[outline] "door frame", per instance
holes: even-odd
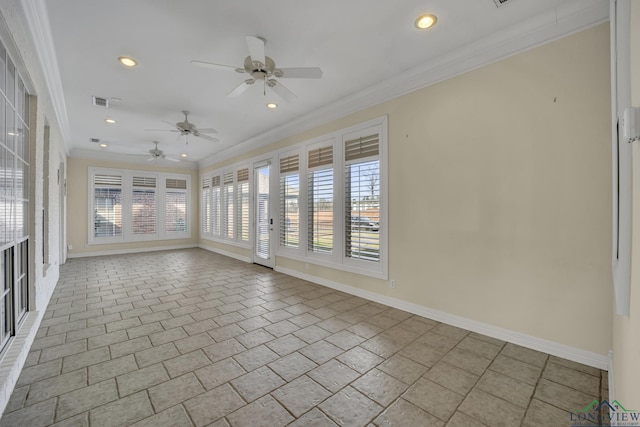
[[[253,206],[251,222],[252,226],[252,242],[251,246],[252,262],[256,264],[271,268],[275,268],[275,246],[278,242],[277,237],[277,213],[278,189],[274,174],[273,157],[269,157],[253,162],[252,169],[252,178],[253,182],[251,194],[251,202]],[[271,222],[269,225],[269,246],[267,259],[262,258],[257,255],[257,251],[258,235],[257,231],[258,223],[258,211],[257,207],[258,197],[258,169],[266,167],[265,166],[269,167],[269,199],[267,204],[268,212],[268,217]]]

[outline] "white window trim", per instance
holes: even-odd
[[[213,234],[213,222],[214,212],[211,208],[210,228],[211,232],[207,233],[202,231],[202,224],[199,228],[199,234],[201,239],[225,244],[242,248],[251,248],[253,240],[252,218],[253,202],[252,198],[253,184],[253,171],[248,162],[243,162],[202,174],[199,179],[199,200],[201,203],[203,194],[202,181],[208,178],[213,180],[213,177],[219,176],[220,184],[218,188],[220,189],[220,234]],[[241,220],[239,206],[237,171],[248,167],[249,173],[249,240],[245,241],[240,240],[238,233],[238,224]],[[234,191],[233,197],[234,205],[233,219],[234,233],[234,237],[230,238],[225,235],[225,222],[228,215],[226,202],[224,175],[228,173],[233,173],[233,181],[231,185]],[[203,213],[203,206],[199,205],[199,215],[202,221]],[[213,185],[211,188],[212,193],[211,200],[211,204],[213,201]]]
[[[300,166],[301,186],[300,193],[305,195],[301,201],[301,225],[300,236],[301,241],[300,249],[284,248],[278,244],[275,255],[281,257],[334,269],[386,280],[388,279],[388,146],[388,121],[387,116],[383,116],[299,143],[291,147],[287,147],[287,151],[278,152],[278,156],[294,152],[295,149],[303,149],[303,155]],[[380,168],[380,231],[380,257],[378,262],[347,258],[345,254],[344,193],[344,172],[345,168],[344,151],[344,142],[348,139],[362,135],[370,134],[376,127],[379,134],[380,142],[379,156]],[[334,137],[334,189],[340,189],[339,193],[334,192],[334,216],[337,220],[334,224],[334,250],[332,256],[328,256],[308,251],[308,232],[307,215],[308,179],[307,156],[308,150],[321,144]],[[281,177],[278,169],[277,174],[278,183]]]
[[[191,237],[191,214],[192,210],[191,189],[191,176],[187,174],[165,173],[155,173],[147,171],[124,169],[114,169],[95,167],[89,167],[88,186],[88,245],[94,245],[135,242],[185,239]],[[94,237],[94,230],[94,183],[96,174],[117,175],[122,177],[122,235],[114,237]],[[133,235],[131,219],[132,199],[132,176],[156,177],[157,224],[156,233],[147,235]],[[187,183],[187,190],[178,190],[186,193],[186,228],[184,232],[167,232],[165,221],[166,183],[166,178],[173,179],[185,179]],[[175,191],[173,188],[168,191]]]
[[[297,149],[280,152],[276,157],[275,167],[273,169],[274,176],[276,177],[278,190],[277,195],[278,209],[274,216],[278,218],[274,225],[276,231],[275,236],[277,236],[278,242],[276,252],[277,255],[288,254],[301,256],[304,250],[302,242],[302,236],[307,232],[306,219],[306,207],[300,201],[300,197],[306,189],[303,172],[304,168],[304,152],[299,148],[295,148]],[[280,239],[281,233],[281,193],[280,195],[282,174],[280,172],[280,159],[297,155],[299,164],[297,172],[284,173],[284,177],[297,174],[299,178],[298,215],[299,227],[298,231],[299,235],[298,247],[283,246]]]
[[[388,280],[388,159],[388,116],[383,116],[289,146],[281,150],[275,150],[235,164],[200,174],[198,201],[202,200],[202,179],[220,176],[221,220],[221,235],[223,230],[223,217],[226,213],[223,178],[225,172],[235,172],[269,156],[276,160],[272,171],[275,181],[274,185],[277,189],[277,208],[274,212],[274,237],[278,240],[274,245],[274,256],[384,280]],[[345,258],[344,196],[344,135],[353,135],[356,131],[370,134],[372,127],[377,127],[380,140],[380,149],[378,158],[380,163],[380,231],[380,257],[378,262]],[[334,218],[339,218],[334,224],[334,250],[331,256],[308,251],[308,236],[307,211],[308,183],[307,152],[315,145],[325,143],[331,138],[334,142],[334,188],[341,189],[339,194],[334,193]],[[299,154],[300,194],[305,196],[300,201],[300,244],[298,248],[288,248],[280,245],[280,177],[279,158],[293,154]],[[247,249],[253,248],[255,237],[255,229],[254,171],[254,167],[249,166],[250,182],[250,239],[249,243],[229,239],[224,237],[202,232],[202,227],[198,227],[201,239]],[[202,215],[202,206],[200,206],[200,215]]]

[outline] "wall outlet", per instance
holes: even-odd
[[[69,250],[67,251],[72,251],[73,249],[73,245],[68,245],[67,249]]]
[[[394,289],[396,288],[396,284],[395,280],[391,279],[393,280],[390,280],[390,288]]]

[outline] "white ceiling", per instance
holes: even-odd
[[[58,0],[46,3],[61,87],[67,111],[57,111],[63,129],[68,129],[67,144],[72,156],[98,155],[132,160],[134,154],[144,155],[156,139],[167,155],[189,154],[189,159],[205,164],[345,114],[545,41],[607,19],[608,0],[512,0],[497,9],[493,0],[377,0],[330,0],[318,1],[282,0],[267,3],[263,0]],[[240,66],[248,53],[244,38],[249,35],[266,39],[266,54],[274,59],[279,67],[321,67],[324,76],[318,80],[286,79],[281,80],[298,98],[289,104],[268,89],[264,96],[258,83],[236,99],[224,96],[247,77],[232,71],[205,69],[188,63],[195,60]],[[188,146],[176,133],[144,131],[148,129],[172,129],[165,123],[182,121],[181,110],[191,110],[190,121],[202,128],[212,127],[218,130],[219,144],[190,136]],[[434,13],[439,21],[433,29],[420,32],[412,24],[419,13]],[[122,99],[106,109],[91,105],[93,96]],[[124,54],[135,58],[139,65],[128,70],[115,60]],[[105,151],[89,140],[96,137],[110,145]],[[277,102],[279,109],[267,110],[266,102]],[[103,121],[109,116],[118,121],[112,126]]]

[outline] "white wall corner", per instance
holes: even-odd
[[[608,353],[608,383],[609,397],[608,395],[609,402],[615,402],[615,395],[614,372],[614,359],[613,352],[611,349]]]

